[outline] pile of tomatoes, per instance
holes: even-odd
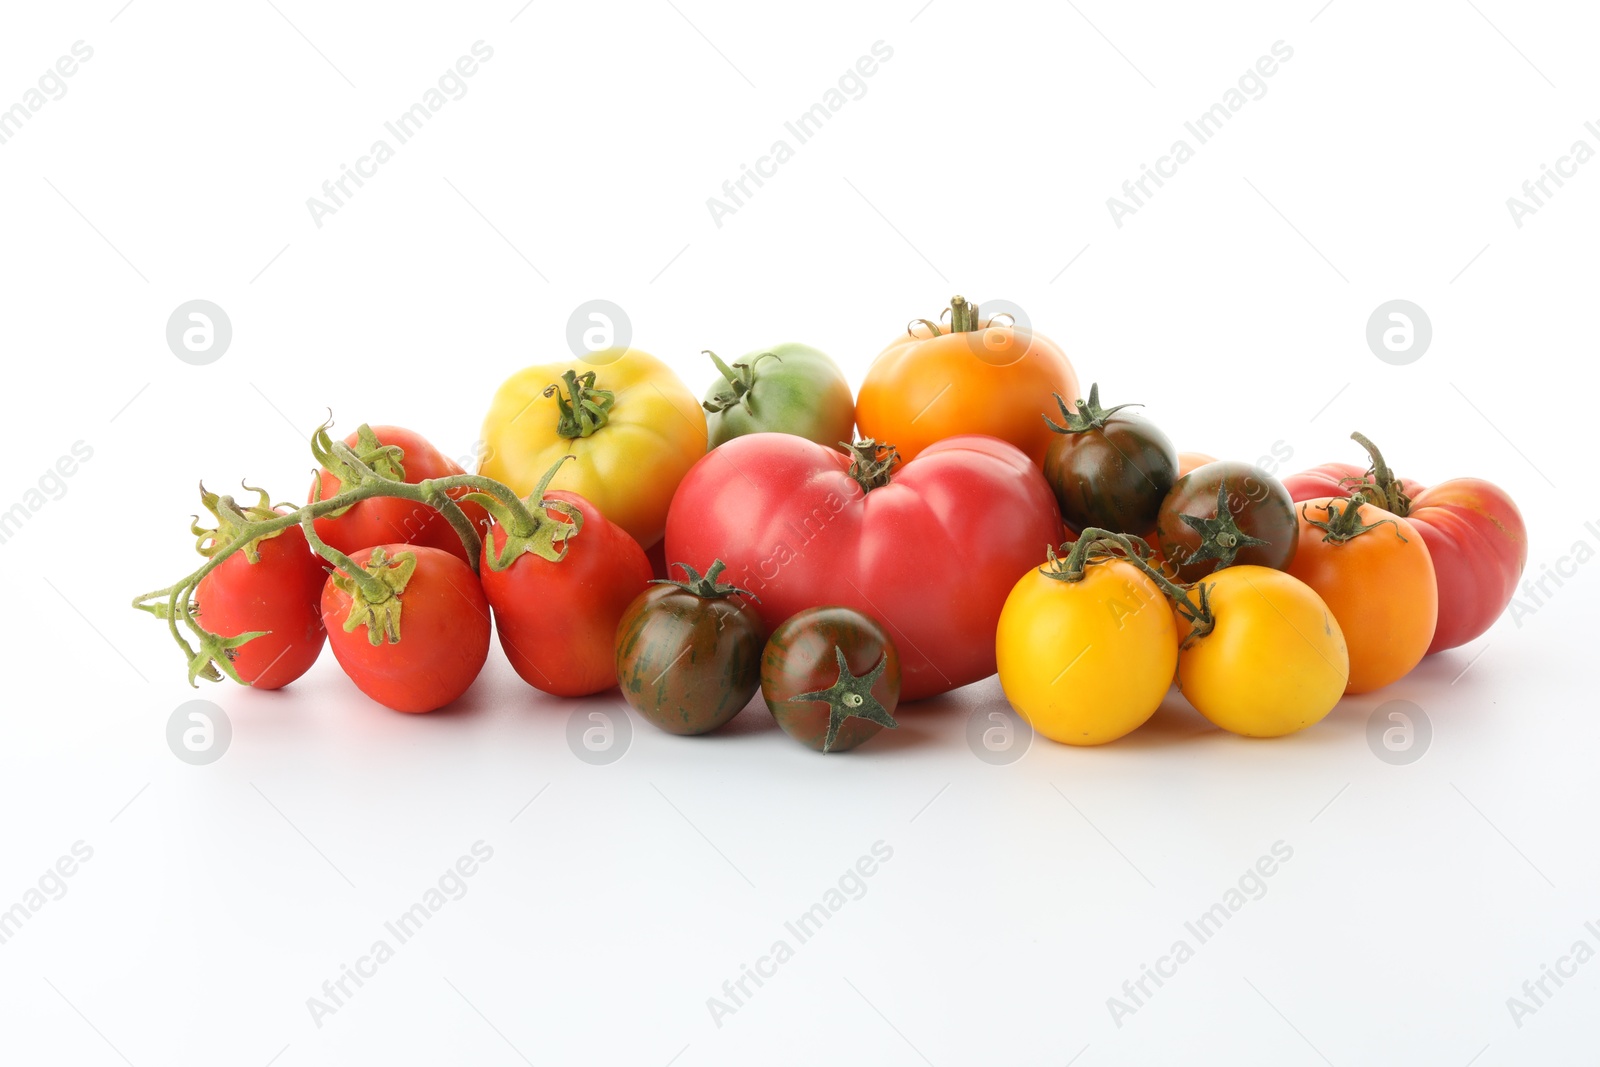
[[[1322,720],[1343,696],[1392,684],[1430,654],[1477,638],[1507,606],[1526,561],[1526,530],[1512,499],[1489,482],[1461,478],[1427,488],[1392,474],[1378,448],[1359,434],[1369,465],[1329,464],[1280,480],[1258,466],[1183,452],[1133,405],[1102,406],[1097,385],[1081,398],[1073,366],[1049,338],[1014,323],[988,320],[958,296],[938,322],[918,319],[874,361],[857,396],[825,353],[791,342],[728,363],[708,352],[719,378],[699,402],[667,366],[637,349],[612,349],[517,372],[496,392],[484,425],[481,470],[470,475],[414,432],[365,424],[340,444],[319,430],[313,447],[322,468],[305,505],[242,504],[201,490],[216,526],[194,529],[205,564],[187,579],[135,602],[168,622],[197,676],[277,689],[305,673],[326,643],[361,692],[399,712],[433,711],[462,696],[483,668],[494,635],[518,675],[538,691],[569,698],[617,689],[634,709],[666,732],[701,735],[725,725],[758,691],[784,731],[819,751],[849,750],[894,725],[897,707],[997,674],[1008,700],[1037,731],[1061,743],[1092,746],[1119,738],[1148,720],[1173,684],[1206,719],[1244,736],[1282,736]]]

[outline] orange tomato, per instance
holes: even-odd
[[[1346,693],[1365,693],[1397,681],[1419,663],[1432,641],[1438,614],[1438,590],[1428,547],[1412,523],[1364,501],[1358,505],[1339,497],[1320,497],[1299,505],[1300,541],[1287,572],[1309,585],[1324,599],[1346,637],[1350,666]]]
[[[1178,457],[1178,477],[1182,477],[1198,467],[1217,461],[1215,457],[1200,452],[1179,452]]]
[[[1058,394],[1070,407],[1078,397],[1078,381],[1070,362],[1054,341],[1017,325],[997,325],[979,318],[976,306],[954,296],[948,328],[921,319],[881,352],[868,372],[857,399],[856,418],[861,435],[896,447],[907,463],[934,441],[961,434],[988,434],[1019,446],[1037,464],[1041,464],[1053,435],[1042,415],[1058,409],[1051,394]]]

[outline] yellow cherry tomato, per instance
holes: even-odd
[[[1036,731],[1053,740],[1074,745],[1097,745],[1120,738],[1149,720],[1169,688],[1177,660],[1177,635],[1173,612],[1159,587],[1134,564],[1124,559],[1102,558],[1089,561],[1080,580],[1066,580],[1061,560],[1028,571],[1009,594],[998,623],[996,653],[999,678],[1007,699]]]
[[[647,549],[662,538],[669,504],[677,486],[692,465],[706,453],[707,429],[702,405],[665,363],[635,349],[606,349],[579,360],[527,367],[508,378],[497,391],[481,431],[485,450],[479,473],[507,484],[520,495],[530,494],[550,467],[571,453],[576,460],[563,463],[548,488],[580,494]]]
[[[1240,565],[1218,570],[1203,580],[1213,624],[1209,633],[1194,637],[1178,653],[1177,682],[1180,691],[1201,714],[1221,728],[1249,737],[1276,737],[1296,732],[1321,720],[1337,705],[1350,675],[1347,644],[1337,621],[1321,597],[1305,583],[1284,572],[1260,566]],[[1180,616],[1178,630],[1185,640],[1200,627]],[[1198,586],[1189,599],[1198,604]]]

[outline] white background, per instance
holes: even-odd
[[[428,5],[99,0],[8,8],[0,18],[0,106],[10,106],[79,39],[94,56],[0,151],[5,390],[3,510],[81,439],[94,455],[0,552],[7,676],[0,768],[0,909],[15,903],[79,839],[94,855],[0,952],[0,1061],[22,1064],[624,1063],[629,1064],[1571,1064],[1592,1062],[1600,962],[1586,965],[1518,1028],[1505,1003],[1599,921],[1592,680],[1594,568],[1583,566],[1533,612],[1283,741],[1250,742],[1213,730],[1174,694],[1149,726],[1113,746],[1080,752],[1039,740],[1010,766],[982,763],[965,742],[968,717],[1000,705],[994,680],[905,712],[904,729],[847,758],[821,758],[777,733],[757,703],[718,737],[673,739],[635,718],[632,748],[609,767],[580,763],[565,742],[569,714],[617,705],[560,703],[525,688],[498,653],[459,707],[427,717],[396,716],[358,696],[328,656],[287,692],[189,688],[163,627],[126,603],[189,570],[194,484],[254,480],[296,498],[312,466],[304,438],[331,407],[343,432],[364,420],[413,426],[454,455],[470,455],[492,389],[519,365],[565,357],[568,314],[597,296],[628,309],[636,345],[669,361],[697,393],[711,380],[704,357],[800,339],[834,354],[858,385],[872,356],[914,317],[935,315],[952,293],[1017,302],[1114,401],[1141,400],[1181,447],[1252,460],[1285,443],[1291,469],[1361,456],[1345,435],[1360,428],[1421,481],[1474,473],[1511,489],[1531,527],[1530,576],[1597,540],[1590,480],[1597,162],[1516,227],[1505,202],[1600,119],[1590,11],[1500,0],[1206,5],[834,3],[777,9],[712,1]],[[454,900],[319,1029],[305,1004],[480,839],[495,853]],[[319,229],[305,204],[480,39],[495,52],[455,99]],[[1115,226],[1105,204],[1281,39],[1294,58],[1136,214]],[[720,1028],[706,1005],[880,839],[895,851],[866,888]],[[705,204],[881,39],[894,56],[744,207],[715,226]],[[1107,1003],[1280,840],[1294,858],[1136,1014],[1115,1025]],[[168,314],[195,297],[227,309],[235,339],[213,365],[182,364],[164,343]],[[1397,297],[1427,309],[1435,340],[1413,365],[1385,365],[1363,340],[1371,310]],[[220,762],[193,768],[167,749],[167,718],[195,695],[224,707],[234,738]],[[1393,698],[1422,707],[1434,733],[1422,760],[1392,767],[1368,749],[1368,715]]]

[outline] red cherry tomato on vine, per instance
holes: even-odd
[[[330,574],[322,594],[322,615],[336,659],[360,691],[395,711],[417,713],[435,710],[463,695],[486,662],[490,633],[489,607],[476,574],[457,557],[442,550],[407,544],[388,544],[350,553],[352,563],[386,591],[384,597],[369,596],[341,569]]]
[[[536,492],[529,505],[539,520],[539,531],[530,539],[513,536],[504,524],[495,523],[484,543],[480,574],[502,648],[518,674],[534,688],[557,696],[578,697],[609,689],[617,683],[614,648],[617,626],[629,604],[647,588],[653,574],[645,553],[628,533],[604,517],[591,503],[575,493]],[[509,537],[514,553],[503,570],[495,563],[506,554]],[[582,518],[576,525],[569,516],[574,511]]]
[[[341,514],[315,519],[316,535],[332,547],[346,553],[383,544],[410,543],[447,551],[464,562],[471,562],[454,528],[436,508],[393,497],[375,497],[357,502]],[[413,484],[428,480],[463,474],[465,470],[420,435],[397,426],[362,426],[343,441],[360,456],[382,446],[397,446],[404,453],[398,461],[380,458],[374,470]],[[343,482],[336,461],[325,457],[324,464],[307,500],[327,499],[337,495]],[[489,524],[487,511],[475,502],[456,500],[482,538]],[[450,492],[452,498],[464,497],[471,490],[459,489]]]
[[[325,562],[311,550],[300,527],[291,527],[257,541],[252,547],[228,557],[199,582],[194,593],[199,623],[211,632],[226,637],[261,631],[265,632],[232,650],[232,666],[242,680],[256,689],[279,689],[303,675],[319,657],[325,638],[319,603],[327,572]]]

